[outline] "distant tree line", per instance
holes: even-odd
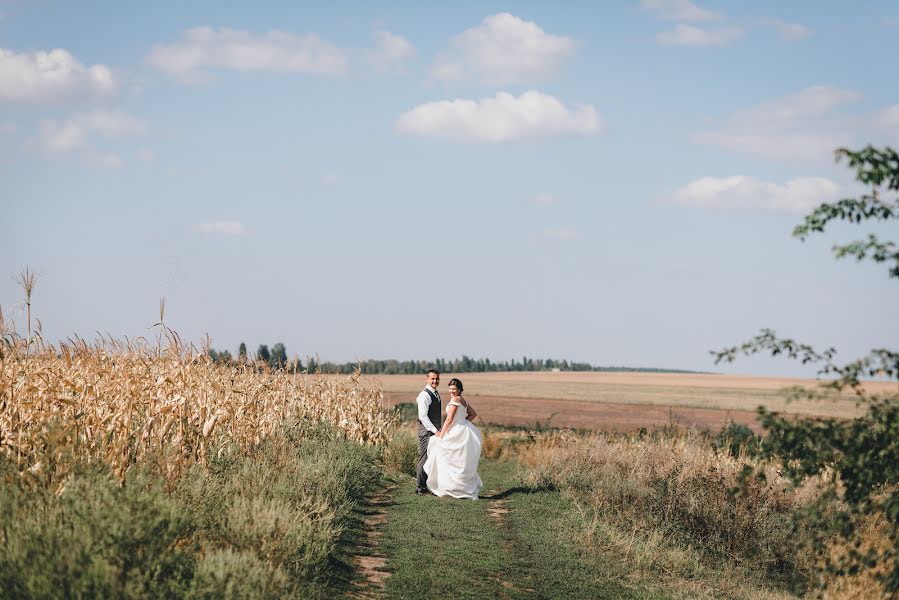
[[[544,359],[526,357],[504,361],[492,361],[488,358],[473,358],[466,355],[456,359],[412,360],[399,361],[394,359],[381,360],[371,359],[354,362],[337,363],[328,361],[320,362],[315,357],[307,357],[304,362],[298,357],[289,360],[284,343],[276,343],[270,348],[266,345],[260,345],[254,356],[248,356],[245,343],[240,343],[236,359],[228,350],[220,351],[210,348],[208,352],[211,359],[216,362],[230,364],[241,362],[266,365],[273,370],[285,370],[296,372],[350,373],[358,369],[364,374],[422,374],[431,368],[448,373],[499,372],[520,371],[581,371],[690,373],[695,371],[670,369],[608,366],[595,366],[588,363],[548,358]]]

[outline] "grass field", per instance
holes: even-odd
[[[594,372],[502,372],[458,374],[465,386],[465,395],[477,409],[484,421],[509,425],[530,425],[550,419],[555,426],[624,430],[667,425],[673,422],[715,430],[729,420],[756,427],[756,408],[761,405],[770,410],[800,415],[845,418],[855,417],[863,412],[851,394],[836,395],[830,400],[786,400],[785,389],[796,386],[813,387],[820,383],[809,379],[700,374],[623,373]],[[424,384],[424,375],[380,375],[372,378],[382,385],[386,402],[391,405],[413,401]],[[896,389],[895,382],[870,382],[865,385],[871,392],[890,392]],[[443,389],[454,374],[446,373],[441,376]]]

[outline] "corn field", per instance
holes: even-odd
[[[205,463],[214,454],[246,452],[278,429],[286,421],[321,421],[339,428],[348,439],[371,446],[388,441],[395,422],[384,408],[380,388],[365,388],[356,375],[340,378],[272,371],[254,364],[225,365],[213,363],[205,353],[183,343],[169,329],[158,341],[105,339],[91,344],[77,338],[56,346],[29,343],[8,334],[0,345],[0,451],[15,462],[22,476],[62,482],[66,472],[77,461],[103,461],[121,478],[129,466],[154,453],[162,462],[169,481],[195,462]]]

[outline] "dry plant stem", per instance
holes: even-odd
[[[29,356],[31,341],[31,296],[36,282],[37,274],[26,267],[19,275],[19,283],[25,294],[25,302],[27,310],[27,320],[28,336],[26,342],[26,356]]]

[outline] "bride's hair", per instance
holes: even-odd
[[[463,386],[461,381],[457,378],[452,378],[454,379],[451,379],[448,385],[451,386],[455,385],[460,393],[463,391]]]

